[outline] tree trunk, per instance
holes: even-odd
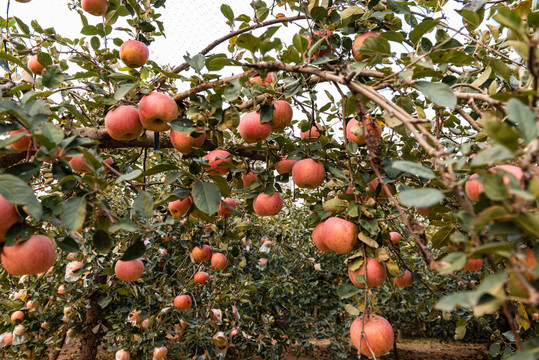
[[[83,330],[81,332],[81,350],[79,360],[96,360],[97,352],[99,346],[100,340],[101,327],[97,328],[101,323],[103,319],[103,310],[98,303],[98,300],[101,294],[98,290],[94,290],[90,295],[89,300],[89,307],[86,312]],[[105,283],[107,277],[102,275],[96,279],[96,285]]]

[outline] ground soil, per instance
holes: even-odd
[[[397,344],[398,355],[398,360],[485,360],[489,358],[486,344],[477,344],[450,342],[440,342],[439,340],[419,338],[420,339],[407,339],[399,340]],[[297,357],[295,349],[291,349],[290,353],[282,360],[307,360],[334,359],[334,357],[326,351],[329,341],[312,340],[315,350],[314,356],[303,356]],[[72,340],[64,349],[58,360],[73,360],[78,359],[79,345],[76,340]],[[98,355],[98,360],[108,360],[113,359],[113,354],[108,354],[101,350]],[[382,360],[397,359],[393,352],[388,355],[378,359]],[[347,360],[357,359],[357,355],[351,350],[350,355]]]

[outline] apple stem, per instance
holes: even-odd
[[[154,132],[154,150],[160,150],[160,139],[159,132]]]

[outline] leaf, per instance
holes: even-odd
[[[438,105],[447,107],[454,108],[457,102],[457,99],[448,85],[443,83],[433,83],[425,81],[417,81],[416,84],[417,87],[425,96]]]
[[[330,199],[325,202],[323,206],[325,211],[329,211],[333,213],[339,213],[345,210],[348,206],[348,202],[337,198],[333,198],[335,199]]]
[[[364,13],[364,10],[361,8],[357,6],[351,6],[342,11],[340,15],[343,20],[347,19],[355,15],[360,15]]]
[[[449,312],[454,310],[458,307],[469,307],[473,305],[470,299],[471,291],[464,292],[454,293],[450,295],[443,297],[435,306],[436,309]]]
[[[260,122],[263,123],[267,123],[272,121],[273,117],[273,113],[275,108],[273,104],[269,104],[271,105],[263,105],[260,109]]]
[[[146,249],[144,244],[142,240],[138,239],[128,248],[120,259],[120,260],[124,261],[128,261],[137,259],[143,256],[145,252]]]
[[[66,237],[62,238],[56,238],[56,245],[66,252],[80,252],[79,245],[73,238],[69,237]]]
[[[501,145],[497,144],[492,147],[481,151],[472,159],[471,165],[474,167],[492,164],[496,162],[500,162],[506,160],[513,159],[513,154],[507,148]]]
[[[85,220],[87,211],[86,208],[87,203],[85,199],[81,197],[75,197],[68,200],[64,205],[62,213],[62,221],[71,235],[72,234],[81,231],[83,224]]]
[[[507,220],[511,218],[511,215],[508,213],[506,208],[502,206],[496,205],[497,206],[492,206],[485,209],[480,212],[477,216],[474,221],[473,226],[474,231],[478,232],[482,231],[485,226],[494,221],[501,220]]]
[[[461,252],[453,252],[443,257],[439,264],[441,265],[438,269],[439,274],[447,274],[461,269],[465,265],[467,258],[465,254]]]
[[[519,227],[526,232],[536,238],[539,238],[539,212],[535,212],[527,215],[522,215],[513,220],[517,225]]]
[[[111,240],[109,235],[106,231],[99,229],[94,233],[93,238],[93,242],[96,249],[101,253],[108,253],[112,247],[112,240]]]
[[[45,68],[42,75],[42,84],[46,87],[47,87],[51,89],[55,89],[59,87],[62,83],[64,80],[64,74],[63,74],[61,69],[55,66],[50,66]]]
[[[350,304],[346,304],[344,307],[345,311],[351,315],[354,316],[359,316],[360,314],[360,310],[356,307]]]
[[[410,173],[421,177],[427,179],[432,179],[436,177],[434,173],[429,169],[418,163],[407,161],[400,160],[392,162],[392,167],[401,171]]]
[[[133,213],[134,211],[134,216],[139,217],[150,218],[153,213],[153,206],[154,204],[152,195],[145,191],[141,191],[137,197],[134,202]]]
[[[138,177],[142,174],[142,170],[138,169],[126,174],[124,174],[117,178],[115,182],[117,184],[121,183],[123,181],[132,180]]]
[[[306,51],[309,44],[307,43],[309,43],[307,39],[298,33],[299,34],[295,34],[293,38],[293,44],[296,49],[302,54]]]
[[[230,6],[226,4],[222,4],[220,8],[221,11],[224,16],[231,22],[235,21],[234,20],[234,15],[233,11]]]
[[[442,192],[437,189],[431,188],[423,188],[421,189],[404,190],[399,193],[400,202],[406,206],[409,206],[421,208],[427,208],[437,204],[445,198]]]
[[[379,246],[377,242],[362,232],[361,231],[358,235],[358,239],[367,245],[372,248],[378,248],[378,246]]]
[[[122,99],[130,90],[134,88],[136,84],[134,83],[130,83],[122,85],[119,89],[118,89],[114,95],[114,99],[118,101]]]
[[[431,237],[432,248],[438,249],[442,247],[446,244],[449,237],[453,232],[455,228],[453,227],[455,226],[445,226],[441,228]]]
[[[8,201],[14,204],[26,206],[29,212],[36,220],[40,220],[42,215],[42,206],[36,197],[34,192],[26,183],[16,176],[7,174],[0,174],[0,194]]]
[[[10,55],[3,51],[0,51],[0,59],[3,59],[7,61],[19,65],[17,66],[21,66],[24,70],[30,74],[32,74],[32,73],[26,65],[17,58]]]
[[[509,120],[516,125],[523,139],[528,143],[537,136],[538,132],[537,130],[536,117],[534,113],[524,104],[519,100],[515,98],[512,98],[508,101],[506,109]]]
[[[192,194],[193,198],[195,204],[198,209],[206,214],[211,215],[218,211],[221,197],[221,192],[219,188],[216,184],[208,182],[198,181],[193,186]]]
[[[135,224],[132,220],[128,219],[123,219],[116,222],[111,226],[110,225],[109,230],[112,234],[113,233],[117,231],[122,230],[130,232],[134,232],[138,229],[137,228]]]
[[[515,129],[499,119],[495,115],[485,114],[482,119],[485,129],[489,136],[495,140],[500,144],[512,151],[515,151],[518,147],[518,139],[519,135]]]
[[[415,44],[419,43],[418,42],[424,34],[428,32],[438,25],[439,21],[437,20],[425,20],[413,28],[409,35],[409,39]]]
[[[356,287],[356,286],[349,284],[342,284],[337,287],[336,292],[340,299],[344,299],[349,298],[356,295],[360,293],[360,292],[364,290]]]
[[[239,79],[234,79],[227,85],[224,91],[224,96],[227,101],[235,100],[240,94],[242,87],[240,83]]]
[[[360,54],[374,55],[378,55],[391,56],[391,48],[387,40],[380,36],[368,36],[364,41],[360,49],[359,50]]]

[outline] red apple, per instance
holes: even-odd
[[[495,174],[499,174],[503,172],[506,172],[512,175],[516,178],[516,180],[520,182],[522,179],[524,174],[522,169],[516,166],[512,165],[499,165],[489,170],[490,172]],[[510,179],[509,176],[503,176],[503,181],[506,185],[510,183]]]
[[[268,83],[272,83],[277,81],[277,77],[275,73],[273,72],[269,72],[263,82],[261,76],[257,76],[253,77],[249,80],[249,84],[253,84],[256,82],[257,82],[263,86],[266,87],[267,82]]]
[[[202,245],[201,247],[196,246],[198,247],[193,248],[192,252],[192,256],[195,261],[200,262],[210,261],[210,260],[212,256],[213,252],[210,246],[206,245]]]
[[[293,114],[293,109],[287,101],[283,100],[278,100],[273,102],[274,109],[272,118],[271,125],[273,131],[282,130],[289,126],[292,120]]]
[[[315,142],[320,135],[320,134],[319,130],[323,129],[322,125],[321,125],[317,123],[311,127],[312,128],[300,134],[300,135],[302,139],[309,139],[310,142]]]
[[[389,233],[390,237],[390,241],[394,244],[396,245],[397,244],[400,242],[401,238],[400,234],[396,232],[391,232]]]
[[[183,311],[187,310],[191,308],[192,302],[191,297],[188,295],[178,295],[174,300],[174,306],[179,310]]]
[[[140,259],[136,259],[134,260],[126,261],[118,260],[115,265],[115,274],[117,278],[123,281],[135,281],[139,279],[142,275],[145,269],[144,265]]]
[[[18,151],[26,151],[30,148],[32,140],[31,135],[27,135],[14,142],[10,145],[13,150]],[[19,129],[10,131],[10,135],[12,135],[23,132],[24,133],[30,134],[30,132],[25,128],[21,128],[23,129]]]
[[[147,61],[149,57],[149,50],[147,46],[143,43],[139,41],[135,40],[128,40],[123,43],[120,48],[120,58],[125,65],[132,68],[137,68],[143,66]]]
[[[372,257],[368,257],[366,262],[367,270],[367,275],[365,280],[369,288],[377,287],[381,285],[385,282],[386,278],[386,271],[385,266],[376,259]],[[349,265],[348,274],[350,279],[355,286],[359,288],[365,288],[365,283],[361,283],[356,280],[356,276],[360,275],[365,277],[365,261],[358,270],[351,270]]]
[[[139,117],[142,124],[146,129],[156,132],[160,132],[168,130],[170,128],[168,124],[171,121],[177,119],[179,114],[176,102],[170,97],[164,94],[156,92],[152,92],[141,99],[139,103]]]
[[[479,174],[472,174],[468,179],[465,184],[465,192],[467,196],[471,201],[475,202],[479,201],[480,196],[484,191],[485,190],[483,185],[480,181],[475,179],[479,178]]]
[[[364,42],[368,37],[375,36],[375,37],[379,35],[380,33],[372,31],[373,32],[368,32],[360,35],[355,39],[353,43],[352,50],[353,56],[356,61],[362,61],[368,58],[370,56],[366,55],[362,55],[360,54],[360,50]]]
[[[13,246],[4,246],[1,255],[2,264],[7,272],[12,275],[31,275],[46,272],[50,267],[54,265],[56,254],[55,247],[52,241],[47,236],[41,235],[32,235],[28,240]]]
[[[172,145],[175,149],[183,154],[189,154],[192,152],[192,148],[195,147],[200,148],[204,143],[206,139],[206,132],[197,127],[196,132],[200,134],[199,136],[195,137],[188,133],[182,133],[171,129],[170,137]]]
[[[331,251],[326,245],[322,236],[322,230],[324,223],[325,222],[322,222],[315,226],[314,230],[312,235],[313,241],[318,249],[323,252],[327,252]]]
[[[209,152],[203,159],[208,160],[208,164],[211,166],[206,171],[211,175],[224,175],[229,171],[229,167],[223,165],[219,165],[224,162],[232,163],[232,159],[229,152],[224,150],[217,149]]]
[[[37,55],[34,55],[29,58],[27,66],[35,75],[41,75],[45,67],[40,63],[39,63]]]
[[[115,354],[115,360],[130,360],[130,353],[125,350],[121,349],[122,350],[118,350]]]
[[[225,270],[228,266],[228,260],[227,256],[221,253],[213,253],[211,260],[211,266],[219,270]]]
[[[358,237],[359,231],[357,226],[353,223],[349,221],[335,217],[331,217],[326,220],[322,229],[322,239],[329,250],[344,254],[348,253],[354,250],[358,242]]]
[[[180,218],[184,216],[188,211],[191,206],[192,202],[191,198],[189,197],[188,197],[184,199],[179,199],[168,203],[168,207],[173,217],[178,218]]]
[[[5,199],[1,194],[0,196],[0,217],[3,221],[0,221],[0,243],[3,243],[6,234],[10,227],[16,223],[22,221],[16,210],[16,206],[10,202]]]
[[[194,283],[197,284],[205,285],[210,279],[210,275],[206,272],[201,271],[194,274]]]
[[[251,172],[244,174],[241,175],[242,180],[243,184],[243,188],[247,188],[251,183],[259,179],[259,175],[258,174],[251,171]]]
[[[350,120],[347,124],[346,129],[348,140],[356,143],[359,145],[365,145],[365,134],[363,128],[363,124],[354,118]],[[379,138],[381,137],[382,129],[377,125],[375,120],[372,120],[370,117],[366,120],[367,124],[367,129],[374,137]],[[360,132],[362,134],[355,135]]]
[[[262,123],[260,120],[260,113],[256,112],[251,112],[244,115],[241,119],[238,128],[239,133],[241,137],[245,142],[250,143],[256,143],[261,141],[265,139],[270,135],[271,131],[271,123]]]
[[[139,113],[137,109],[131,106],[122,105],[108,112],[105,118],[105,126],[108,133],[113,139],[121,141],[128,141],[137,139],[143,133],[143,127],[139,118]]]
[[[481,259],[468,259],[465,264],[463,268],[460,270],[467,271],[478,271],[482,268],[483,262],[483,260]]]
[[[82,0],[81,3],[83,10],[92,15],[97,16],[103,16],[107,12],[108,6],[108,1],[106,0]]]
[[[13,341],[13,334],[10,332],[6,333],[5,334],[3,340],[4,344],[8,345],[12,345]]]
[[[94,171],[85,163],[82,155],[80,156],[76,156],[72,158],[69,162],[73,170],[77,172],[86,173],[90,173]],[[105,161],[107,164],[111,165],[114,163],[114,159],[112,157],[108,157]]]
[[[11,316],[11,322],[21,321],[23,320],[25,316],[23,312],[19,310],[14,312],[13,312]]]
[[[167,355],[168,351],[166,347],[164,346],[162,346],[158,348],[157,347],[155,348],[153,353],[153,357],[155,360],[159,360],[164,359]]]
[[[363,316],[356,318],[353,322],[350,329],[350,334],[353,345],[358,349],[359,345],[361,335],[361,344],[360,351],[362,355],[374,357],[373,356],[379,357],[386,354],[393,348],[394,340],[394,332],[390,323],[383,317],[374,314],[365,315],[365,322],[362,327],[363,320]],[[363,334],[361,334],[361,330],[363,327]]]
[[[232,215],[233,211],[224,205],[223,202],[227,204],[231,207],[235,209],[237,207],[236,202],[234,199],[230,198],[224,198],[220,204],[219,207],[218,215],[222,217],[228,217]]]
[[[325,172],[323,164],[320,162],[309,158],[298,161],[294,166],[292,170],[292,174],[293,180],[296,185],[301,188],[314,189],[321,185],[325,178]]]
[[[412,274],[409,270],[406,270],[403,274],[399,276],[394,278],[393,280],[396,286],[401,287],[407,287],[411,285],[413,281]]]
[[[253,202],[253,209],[256,214],[260,216],[271,216],[275,215],[281,211],[283,204],[280,194],[276,192],[272,193],[274,194],[268,195],[264,193],[260,193]]]
[[[279,174],[290,173],[297,162],[297,160],[289,159],[291,160],[289,160],[285,158],[281,158],[281,160],[275,163],[275,168],[276,170]]]

